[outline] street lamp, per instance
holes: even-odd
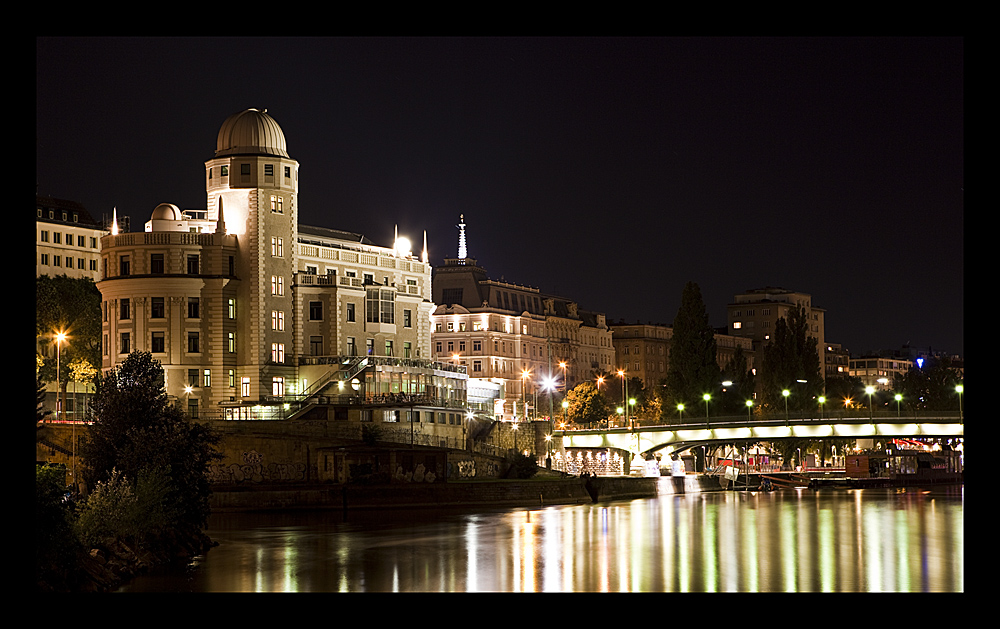
[[[825,403],[826,399],[825,396],[819,396],[818,400],[820,407],[821,420],[822,418],[823,420],[823,407]]]
[[[60,394],[62,390],[61,383],[61,376],[60,372],[61,368],[61,344],[66,340],[67,335],[62,329],[55,333],[55,338],[57,346],[57,377],[56,382],[57,386],[56,399],[56,419],[59,420],[59,411],[64,407],[64,399],[60,402]]]
[[[955,386],[956,393],[957,392],[959,397],[960,417],[960,421],[964,424],[964,418],[962,408],[962,403],[961,398],[964,391],[964,385],[960,385]]]
[[[632,427],[634,431],[635,425],[635,418],[634,407],[637,401],[633,398],[630,398],[628,401]]]
[[[563,390],[564,394],[568,391],[567,387],[566,372],[567,363],[564,361],[560,361],[559,365],[562,371],[563,385]]]
[[[530,373],[526,368],[522,370],[521,378],[522,380],[522,387],[521,391],[522,395],[522,404],[526,409],[526,392],[525,394],[526,380]]]
[[[679,413],[679,423],[682,423],[682,416],[684,408],[684,404],[682,403],[678,403],[677,405],[677,409]]]
[[[753,405],[753,401],[748,399],[745,403],[747,408],[748,414],[748,422],[751,421],[751,413]]]
[[[567,413],[568,411],[569,403],[568,401],[564,399],[561,404],[563,409],[564,417],[564,423],[568,423]]]
[[[706,428],[710,428],[709,421],[709,402],[711,398],[710,394],[706,393],[702,397],[705,402],[706,410]]]
[[[901,416],[900,415],[900,402],[902,398],[902,394],[896,393],[894,397],[894,398],[897,403],[897,417]]]
[[[868,385],[870,386],[866,386],[865,391],[869,396],[870,421],[873,421],[872,400],[872,396],[875,390],[874,386]]]
[[[790,392],[787,388],[782,391],[782,396],[784,397],[786,413],[786,427],[789,421],[788,406],[788,399]]]

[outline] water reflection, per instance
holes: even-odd
[[[208,531],[220,544],[184,573],[142,577],[121,591],[288,592],[790,592],[964,591],[963,495],[961,486],[928,492],[887,490],[802,490],[767,493],[713,492],[592,505],[559,506],[480,513],[405,511],[389,514],[351,513],[345,522],[338,511],[287,515],[215,515]]]

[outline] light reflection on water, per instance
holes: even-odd
[[[220,544],[184,571],[141,577],[120,591],[285,592],[871,592],[964,591],[963,487],[922,490],[791,490],[768,493],[710,492],[606,503],[471,513],[439,511],[351,512],[345,521],[337,511],[263,515],[223,514],[212,516],[208,533]]]

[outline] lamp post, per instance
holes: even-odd
[[[567,363],[564,361],[560,361],[559,365],[562,371],[563,387],[563,392],[565,396],[567,390],[567,386],[566,373]]]
[[[702,397],[705,402],[706,410],[706,428],[710,428],[709,419],[709,402],[711,398],[710,394],[706,393]]]
[[[637,401],[633,398],[628,399],[629,408],[629,413],[631,417],[631,426],[634,431],[635,425],[635,420],[634,407]]]
[[[527,369],[522,369],[521,379],[522,381],[522,387],[521,391],[522,395],[522,405],[526,408],[526,401],[525,394],[526,380],[530,373]]]
[[[958,394],[959,399],[960,417],[960,422],[964,424],[964,417],[962,407],[962,394],[964,391],[964,385],[959,384],[954,388]]]
[[[679,403],[677,404],[677,408],[679,415],[679,423],[682,423],[682,416],[684,408],[684,404],[683,403]]]
[[[872,399],[873,394],[875,390],[874,386],[868,385],[870,386],[866,386],[865,391],[868,395],[869,399],[870,421],[873,422]]]
[[[61,381],[61,345],[67,337],[66,333],[61,330],[55,333],[55,338],[57,346],[57,378],[56,382],[57,386],[56,401],[56,419],[59,420],[59,411],[64,407],[64,400],[60,401],[60,396],[62,392]]]
[[[561,404],[563,410],[564,418],[564,423],[568,423],[568,418],[567,414],[569,405],[568,401],[564,399]]]
[[[748,422],[751,421],[751,413],[753,405],[753,401],[748,399],[745,403],[747,408],[748,416]]]
[[[819,396],[818,400],[820,407],[820,411],[821,419],[823,419],[823,407],[825,403],[826,399],[825,396]]]
[[[788,398],[791,392],[787,389],[785,389],[781,392],[785,402],[786,416],[786,426],[788,425],[789,421],[788,402]]]
[[[898,393],[894,394],[894,398],[897,403],[897,417],[901,416],[900,415],[900,404],[902,397],[902,395]]]
[[[622,380],[622,405],[627,408],[627,382],[625,376],[625,369],[619,369],[618,374]],[[627,418],[623,416],[623,422],[627,422]]]

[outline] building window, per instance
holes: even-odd
[[[283,213],[283,198],[279,196],[277,200],[277,213]]]
[[[165,317],[165,311],[164,298],[160,297],[153,297],[151,300],[151,304],[150,317],[156,319],[161,319]]]
[[[49,258],[48,254],[41,254],[40,259],[40,263],[43,265],[48,265],[49,263]]]
[[[481,352],[482,350],[482,342],[478,340],[474,340],[476,341],[473,341],[473,350],[476,352]]]
[[[395,292],[390,290],[368,289],[366,293],[366,322],[379,323],[394,324],[394,300]]]
[[[393,351],[393,340],[385,340],[385,356],[394,356]]]
[[[412,327],[411,310],[407,309],[403,309],[403,325],[406,329]]]
[[[277,257],[283,257],[283,239],[279,237],[272,237],[271,241],[272,251],[272,256]]]
[[[227,332],[227,345],[229,353],[235,353],[235,332]]]
[[[204,369],[203,376],[203,387],[211,387],[211,369]]]
[[[314,356],[318,356],[323,355],[323,336],[310,336],[310,354]]]
[[[289,166],[285,166],[284,169],[284,175],[286,179],[289,178],[290,178],[290,168]]]
[[[120,333],[120,340],[119,353],[124,354],[130,353],[130,333],[126,332]]]
[[[198,418],[198,398],[188,398],[188,413],[191,418]]]
[[[199,255],[187,255],[187,274],[195,275],[199,273]]]
[[[404,350],[403,348],[404,353],[403,357],[406,358],[411,358],[411,343],[409,342],[404,342]]]
[[[279,296],[283,296],[283,277],[279,276],[271,276],[271,283],[272,295]]]
[[[355,303],[346,303],[346,321],[351,322],[355,321]]]
[[[42,230],[41,233],[41,241],[44,242],[48,242],[49,240],[49,232],[46,230]]]
[[[130,275],[130,263],[129,256],[122,256],[120,259],[120,276],[126,276]]]
[[[250,397],[250,377],[241,377],[241,397]]]
[[[240,165],[241,171],[241,175],[244,176],[249,176],[251,173],[251,168],[250,164],[242,164]]]
[[[196,319],[200,317],[200,298],[196,297],[188,297],[188,311],[187,315],[189,319],[190,318]]]
[[[227,313],[229,319],[235,319],[235,314],[236,316],[235,310],[236,306],[234,297],[233,298],[228,299],[228,308]]]
[[[272,330],[277,331],[284,331],[284,315],[283,311],[272,311],[271,315],[272,321]]]
[[[228,166],[226,165],[222,165],[221,168],[221,176],[228,176]]]
[[[357,354],[355,339],[354,337],[347,337],[347,354],[350,356],[356,356]]]
[[[271,358],[273,362],[280,364],[284,363],[284,343],[272,343],[271,354]]]
[[[272,396],[280,397],[284,395],[284,378],[276,376],[272,378]]]
[[[374,355],[374,339],[368,338],[370,339],[366,339],[366,352],[368,356]]]
[[[474,373],[477,373],[482,371],[482,361],[480,360],[474,360],[473,363],[473,369]]]
[[[122,298],[119,303],[119,311],[120,309],[119,318],[122,320],[127,320],[131,318],[130,313],[130,300],[127,298]]]
[[[440,355],[442,351],[442,344],[440,341],[436,342],[436,347],[435,349],[436,353]]]
[[[315,321],[322,320],[323,316],[323,309],[321,301],[309,301],[309,319]]]
[[[235,387],[235,373],[233,369],[229,369],[228,372],[228,385],[230,388]]]
[[[271,164],[265,164],[264,169],[264,171],[265,177],[273,177],[273,165]]]
[[[193,331],[188,331],[188,353],[199,353],[199,332]]]

